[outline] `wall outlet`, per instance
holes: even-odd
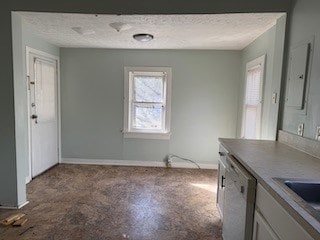
[[[320,126],[317,126],[316,131],[316,135],[315,139],[318,141],[320,141]]]
[[[167,157],[165,161],[166,162],[166,166],[167,168],[171,168],[172,166],[172,161],[173,163],[172,158],[174,157],[170,154],[168,155],[167,156]]]
[[[300,136],[303,136],[304,132],[304,123],[300,123],[298,126],[297,134]]]

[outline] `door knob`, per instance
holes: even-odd
[[[223,152],[219,152],[220,157],[221,156],[225,156],[225,153]]]
[[[38,122],[37,120],[38,116],[34,114],[32,116],[31,114],[31,119],[34,119],[35,120],[35,124],[39,123]]]

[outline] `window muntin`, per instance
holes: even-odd
[[[157,134],[168,134],[170,130],[170,102],[168,98],[168,92],[170,91],[171,69],[167,68],[125,68],[125,78],[127,87],[125,87],[125,95],[128,95],[125,98],[125,125],[124,127],[125,133],[142,133],[146,134],[150,133]],[[133,137],[138,135],[127,136],[128,137]]]

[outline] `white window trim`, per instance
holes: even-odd
[[[263,55],[251,61],[246,64],[245,81],[245,85],[243,101],[242,108],[243,108],[242,113],[242,117],[241,134],[241,138],[244,138],[245,118],[245,102],[246,98],[247,78],[247,74],[249,70],[254,68],[258,66],[259,65],[262,67],[261,72],[262,80],[261,78],[260,93],[260,102],[258,110],[260,118],[260,120],[258,123],[260,131],[258,132],[256,137],[257,139],[261,139],[262,127],[261,128],[262,122],[262,118],[263,98],[264,85],[265,77],[265,66],[266,54]]]
[[[154,139],[161,139],[166,140],[170,139],[171,109],[171,102],[172,70],[170,67],[124,67],[124,119],[123,134],[124,138],[131,138]],[[131,72],[164,72],[167,74],[166,81],[166,105],[165,122],[164,120],[165,126],[165,131],[163,132],[140,131],[135,131],[129,130],[130,119],[129,110],[129,102],[130,98],[129,93],[129,79],[130,81],[129,74]]]

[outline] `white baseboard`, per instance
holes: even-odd
[[[18,208],[19,209],[20,209],[26,205],[29,204],[29,201],[27,201],[24,203],[19,205]]]
[[[194,164],[190,162],[172,162],[171,165],[172,168],[184,168],[197,169],[198,167]],[[197,163],[201,169],[218,169],[218,164],[201,163]]]
[[[77,164],[96,165],[107,165],[126,166],[133,166],[152,167],[165,167],[165,163],[159,162],[138,161],[121,160],[101,159],[91,159],[73,158],[62,158],[60,163],[67,164]]]
[[[165,162],[157,162],[130,160],[122,160],[100,159],[93,159],[71,158],[62,158],[60,163],[67,164],[77,164],[98,165],[105,165],[126,166],[130,166],[151,167],[166,167],[166,166]],[[195,169],[198,167],[193,164],[194,163],[184,162],[173,162],[172,164],[172,168],[188,168]],[[217,169],[217,164],[198,163],[201,169]]]
[[[0,209],[2,209],[15,210],[20,209],[29,203],[29,201],[24,202],[26,203],[20,204],[20,205],[16,207],[8,206],[0,206]]]
[[[32,179],[30,175],[26,177],[26,184],[28,184]]]

